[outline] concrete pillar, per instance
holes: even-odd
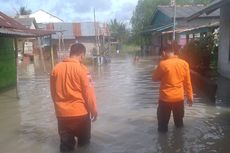
[[[230,15],[229,17],[230,11],[230,3],[228,3],[220,8],[220,41],[218,57],[218,70],[221,75],[225,77],[230,78]]]

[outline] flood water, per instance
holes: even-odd
[[[98,120],[92,124],[92,140],[89,146],[81,148],[76,148],[75,153],[228,153],[230,149],[230,109],[228,103],[230,104],[230,97],[223,93],[230,92],[229,80],[223,79],[218,80],[222,84],[218,88],[218,99],[216,104],[211,104],[206,97],[202,96],[195,92],[195,99],[193,107],[185,106],[185,117],[184,119],[185,127],[181,129],[176,129],[171,118],[169,125],[169,130],[167,134],[158,134],[157,129],[156,108],[157,110],[159,83],[151,82],[151,73],[153,68],[157,63],[157,58],[150,57],[142,59],[137,63],[133,63],[132,58],[114,58],[110,64],[99,67],[90,67],[95,84],[99,114]],[[34,66],[34,64],[20,64],[18,70],[18,91],[19,99],[16,98],[15,89],[0,94],[0,153],[59,153],[59,139],[57,131],[57,124],[50,95],[49,86],[49,74],[43,72],[42,68]]]

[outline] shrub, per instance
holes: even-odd
[[[211,67],[211,63],[212,63],[212,67],[217,67],[213,65],[217,64],[217,48],[215,44],[214,35],[210,33],[205,37],[201,37],[200,40],[193,40],[191,41],[182,49],[181,54],[182,58],[183,58],[189,63],[191,68],[198,72],[203,73],[207,72]]]

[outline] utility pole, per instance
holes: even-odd
[[[95,45],[97,52],[97,56],[98,64],[100,65],[101,64],[100,61],[100,54],[98,42],[98,34],[97,30],[96,17],[95,8],[94,10],[94,22],[95,36]]]
[[[176,40],[176,0],[171,0],[171,5],[173,8],[173,40]]]
[[[94,11],[94,22],[95,36],[95,46],[97,49],[97,32],[96,25],[96,21],[95,8]]]

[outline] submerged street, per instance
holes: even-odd
[[[99,115],[97,121],[92,124],[92,137],[90,145],[82,148],[75,148],[75,153],[228,153],[230,148],[229,144],[230,140],[230,109],[227,105],[229,98],[221,97],[221,92],[227,89],[224,81],[216,93],[220,93],[219,99],[216,104],[211,104],[207,98],[195,91],[195,101],[192,107],[185,106],[185,117],[184,119],[185,127],[181,129],[175,129],[172,117],[169,124],[169,130],[167,134],[161,134],[157,132],[157,122],[156,113],[158,100],[159,84],[151,82],[151,74],[154,67],[158,62],[157,58],[150,57],[142,59],[137,63],[133,63],[133,58],[113,58],[110,64],[99,67],[90,67],[95,85]],[[43,72],[42,68],[34,66],[34,64],[19,64],[18,69],[18,92],[20,99],[16,99],[16,93],[15,89],[0,94],[0,153],[59,153],[59,140],[56,121],[53,104],[50,97],[49,80],[49,74]]]

